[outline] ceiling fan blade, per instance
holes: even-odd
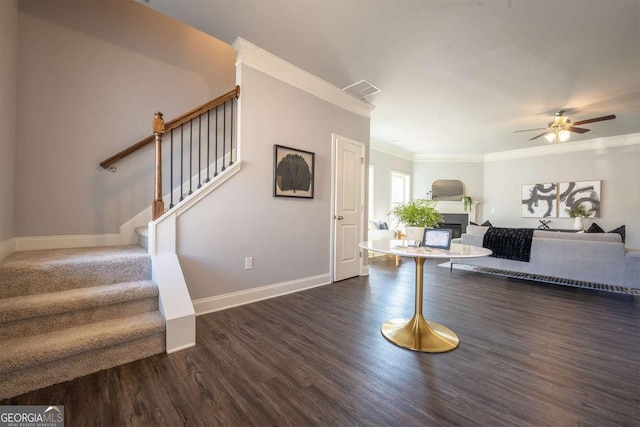
[[[530,131],[543,130],[548,128],[536,128],[534,129],[518,130],[513,132],[513,133],[526,132]]]
[[[596,122],[614,119],[617,117],[614,115],[607,115],[609,116],[605,116],[579,121],[572,123],[575,125],[579,125]]]
[[[529,139],[529,141],[531,141],[541,137],[545,135],[550,132],[545,132],[543,133],[538,135],[534,137]]]
[[[583,134],[590,131],[590,129],[581,128],[573,127],[573,126],[566,129],[570,131],[570,132],[574,132],[576,133]]]

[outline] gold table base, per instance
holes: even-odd
[[[385,322],[382,326],[381,331],[384,337],[395,345],[415,351],[437,353],[450,351],[458,347],[459,343],[459,338],[455,333],[446,327],[437,323],[425,320],[422,313],[423,287],[423,266],[426,258],[421,257],[414,257],[416,265],[415,313],[411,319],[401,318],[395,319]]]
[[[382,326],[381,331],[384,337],[395,345],[415,351],[435,353],[446,352],[455,349],[459,344],[459,338],[455,333],[446,327],[435,322],[427,321],[421,316],[414,315],[412,319],[401,318],[395,319],[385,322]]]

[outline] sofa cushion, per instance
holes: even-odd
[[[621,234],[616,232],[604,233],[581,233],[567,232],[553,231],[534,229],[534,237],[554,239],[574,240],[587,241],[595,241],[612,242],[616,243],[623,242],[621,238]],[[467,227],[466,234],[473,235],[483,236],[490,227],[469,225]]]
[[[565,232],[541,230],[534,230],[534,237],[553,239],[571,240],[588,241],[610,242],[619,243],[622,241],[620,235],[616,233],[579,233]]]
[[[591,224],[591,226],[586,231],[586,233],[604,233],[604,230],[595,222]]]
[[[472,225],[468,225],[466,231],[466,233],[470,234],[479,235],[483,235],[485,234],[489,227],[487,226]]]
[[[609,233],[616,233],[620,235],[623,244],[625,241],[626,233],[626,229],[625,225],[623,225],[613,230],[609,231]]]

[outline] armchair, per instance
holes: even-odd
[[[401,234],[401,230],[395,229],[389,229],[386,222],[382,221],[373,220],[369,220],[368,236],[366,240],[390,240],[399,239]],[[374,258],[377,256],[385,256],[385,254],[368,251],[368,258]],[[395,261],[397,267],[399,264],[399,256],[395,256]]]

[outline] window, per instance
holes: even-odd
[[[370,164],[368,174],[369,172],[369,176],[368,199],[368,217],[371,219],[374,214],[374,183],[375,181],[374,176],[375,169],[373,164]]]
[[[404,173],[392,171],[391,174],[391,209],[392,209],[399,205],[406,203],[410,200],[410,175]]]

